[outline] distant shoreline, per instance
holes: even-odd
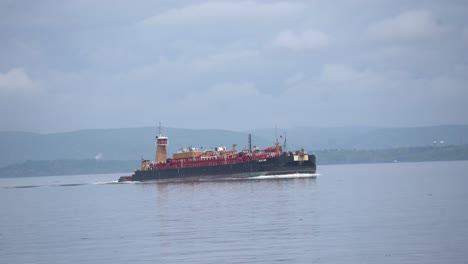
[[[387,149],[352,149],[354,150],[344,149],[320,150],[314,152],[317,156],[318,165],[351,164],[388,163],[399,162],[414,162],[439,161],[468,160],[468,145],[453,145],[451,146],[432,146],[406,147]]]
[[[308,152],[317,154],[317,161],[318,171],[324,165],[368,164],[387,163],[420,162],[443,161],[459,161],[468,160],[468,145],[462,145],[460,146],[434,146],[410,147],[389,149],[361,150],[337,149],[310,151]],[[139,168],[140,160],[98,160],[94,159],[74,160],[69,160],[43,160],[27,161],[20,163],[10,165],[0,168],[0,178],[6,178],[52,176],[121,173],[123,171],[131,172]]]

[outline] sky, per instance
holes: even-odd
[[[199,129],[216,128],[238,130],[272,127],[299,127],[372,126],[395,127],[468,124],[468,0],[391,0],[279,1],[265,0],[199,1],[189,0],[127,1],[115,0],[48,1],[0,0],[0,130],[51,133],[84,129],[156,126],[160,120],[164,126]]]

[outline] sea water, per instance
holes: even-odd
[[[465,263],[468,259],[468,161],[453,162],[404,163],[318,166],[318,176],[288,175],[284,177],[261,177],[254,179],[215,181],[116,183],[117,178],[124,174],[65,176],[0,179],[0,263],[280,263]]]

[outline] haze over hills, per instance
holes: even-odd
[[[22,132],[0,132],[0,166],[31,160],[57,160],[80,159],[93,159],[97,157],[108,160],[137,160],[141,158],[154,159],[155,151],[155,137],[158,132],[155,127],[143,127],[141,128],[105,129],[95,130],[81,130],[72,132],[48,134],[42,134]],[[164,128],[163,132],[169,136],[168,152],[171,153],[181,148],[190,146],[194,147],[213,148],[217,146],[224,146],[231,148],[231,144],[237,143],[239,149],[247,146],[248,133],[212,129],[208,130],[196,130],[173,128]],[[254,135],[252,140],[260,146],[272,145],[261,138]]]
[[[0,132],[0,167],[29,160],[64,160],[101,158],[105,160],[137,160],[141,158],[153,159],[155,149],[154,140],[158,130],[153,127],[142,127],[140,128],[106,129],[94,130],[82,130],[64,133],[42,134],[23,132]],[[442,140],[442,145],[462,145],[468,143],[468,125],[463,125],[403,128],[352,127],[322,128],[306,127],[283,129],[277,128],[278,138],[282,141],[281,137],[286,131],[288,146],[290,150],[302,147],[309,151],[314,151],[326,149],[381,149],[420,146],[431,146],[435,140],[439,145]],[[247,147],[248,143],[247,138],[248,132],[240,132],[216,129],[198,130],[175,128],[164,128],[163,132],[169,136],[169,153],[188,146],[210,148],[223,145],[230,148],[232,144],[238,144],[238,150]],[[275,138],[275,128],[269,129],[252,130],[253,140],[253,145],[264,147],[273,145]]]
[[[302,146],[309,150],[338,149],[384,149],[405,147],[424,146],[433,145],[435,141],[444,145],[461,145],[468,144],[468,125],[446,125],[442,126],[416,127],[389,128],[385,127],[333,127],[329,128],[313,127],[300,127],[286,130],[278,129],[278,135],[286,131],[288,144],[295,148]],[[262,129],[253,131],[254,134],[266,138],[274,138],[275,129]]]

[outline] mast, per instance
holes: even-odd
[[[278,144],[277,129],[277,125],[275,125],[275,145]]]
[[[287,152],[287,141],[286,132],[284,132],[284,141],[283,148],[283,152]]]
[[[249,132],[248,138],[249,152],[250,153],[252,153],[252,144],[251,135]]]
[[[278,139],[277,134],[277,127],[275,124],[275,145],[276,153],[279,154],[280,154],[280,148]]]

